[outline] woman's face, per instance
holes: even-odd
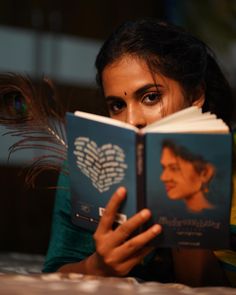
[[[153,122],[162,118],[162,117],[175,112],[187,106],[181,87],[177,82],[166,77],[160,74],[152,74],[149,69],[144,60],[142,60],[128,55],[121,58],[104,69],[102,77],[103,88],[109,111],[111,117],[115,119],[129,123],[140,128],[144,127]]]
[[[163,182],[165,186],[166,192],[169,198],[173,200],[177,200],[191,197],[198,193],[202,188],[203,181],[207,181],[206,180],[203,175],[196,172],[192,163],[184,160],[177,156],[173,154],[173,152],[168,148],[163,148],[161,158],[161,164],[163,169],[160,178]]]

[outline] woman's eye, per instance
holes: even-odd
[[[170,168],[171,171],[174,172],[179,172],[180,170],[180,169],[179,165],[172,165]]]
[[[112,114],[116,114],[118,113],[124,108],[125,104],[123,101],[112,101],[114,102],[109,102],[108,105],[109,112],[114,113]]]
[[[161,95],[162,94],[158,93],[154,92],[156,93],[151,93],[147,94],[143,97],[142,102],[149,105],[152,105],[160,101],[161,99]]]

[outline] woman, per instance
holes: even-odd
[[[214,205],[208,200],[206,195],[209,190],[208,187],[210,182],[214,175],[215,171],[214,166],[205,160],[202,156],[194,154],[185,147],[177,144],[171,140],[165,140],[162,144],[161,163],[163,170],[160,178],[165,185],[167,196],[172,200],[184,200],[187,210],[194,213],[199,213],[206,209],[213,209]]]
[[[202,107],[206,111],[211,110],[228,123],[230,118],[232,109],[232,103],[230,89],[210,50],[205,44],[183,30],[171,25],[148,19],[132,22],[126,22],[114,31],[101,48],[96,60],[97,76],[97,81],[106,100],[110,116],[118,120],[126,122],[141,128],[167,115],[191,105]],[[161,232],[161,227],[157,224],[138,235],[132,236],[133,232],[151,218],[151,214],[148,209],[144,209],[115,229],[112,229],[115,214],[127,194],[125,188],[121,187],[112,196],[101,219],[94,235],[73,225],[70,216],[70,196],[68,192],[62,191],[57,192],[51,241],[45,264],[44,271],[80,272],[86,274],[109,276],[124,276],[131,275],[143,279],[156,280],[164,282],[176,281],[190,285],[217,284],[226,284],[225,278],[217,260],[212,252],[208,251],[187,249],[165,250],[153,249],[148,243]],[[59,181],[60,187],[68,186],[68,179],[62,175]]]

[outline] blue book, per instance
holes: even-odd
[[[119,186],[124,186],[127,190],[127,197],[116,218],[117,224],[122,223],[143,208],[149,208],[152,212],[152,219],[146,226],[156,223],[162,224],[163,231],[154,242],[160,247],[176,247],[183,246],[190,247],[219,249],[229,247],[229,227],[231,198],[232,164],[232,137],[226,124],[211,113],[203,113],[198,107],[190,107],[168,116],[141,129],[113,119],[83,112],[67,113],[68,158],[72,204],[72,217],[73,223],[88,230],[95,231],[99,221],[111,196]]]

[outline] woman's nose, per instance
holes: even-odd
[[[127,115],[126,122],[140,129],[146,126],[147,124],[147,123],[141,108],[138,104],[134,104],[127,106]]]
[[[170,177],[169,178],[169,174],[166,169],[163,169],[163,170],[160,176],[161,181],[164,181],[162,182],[168,181]]]

